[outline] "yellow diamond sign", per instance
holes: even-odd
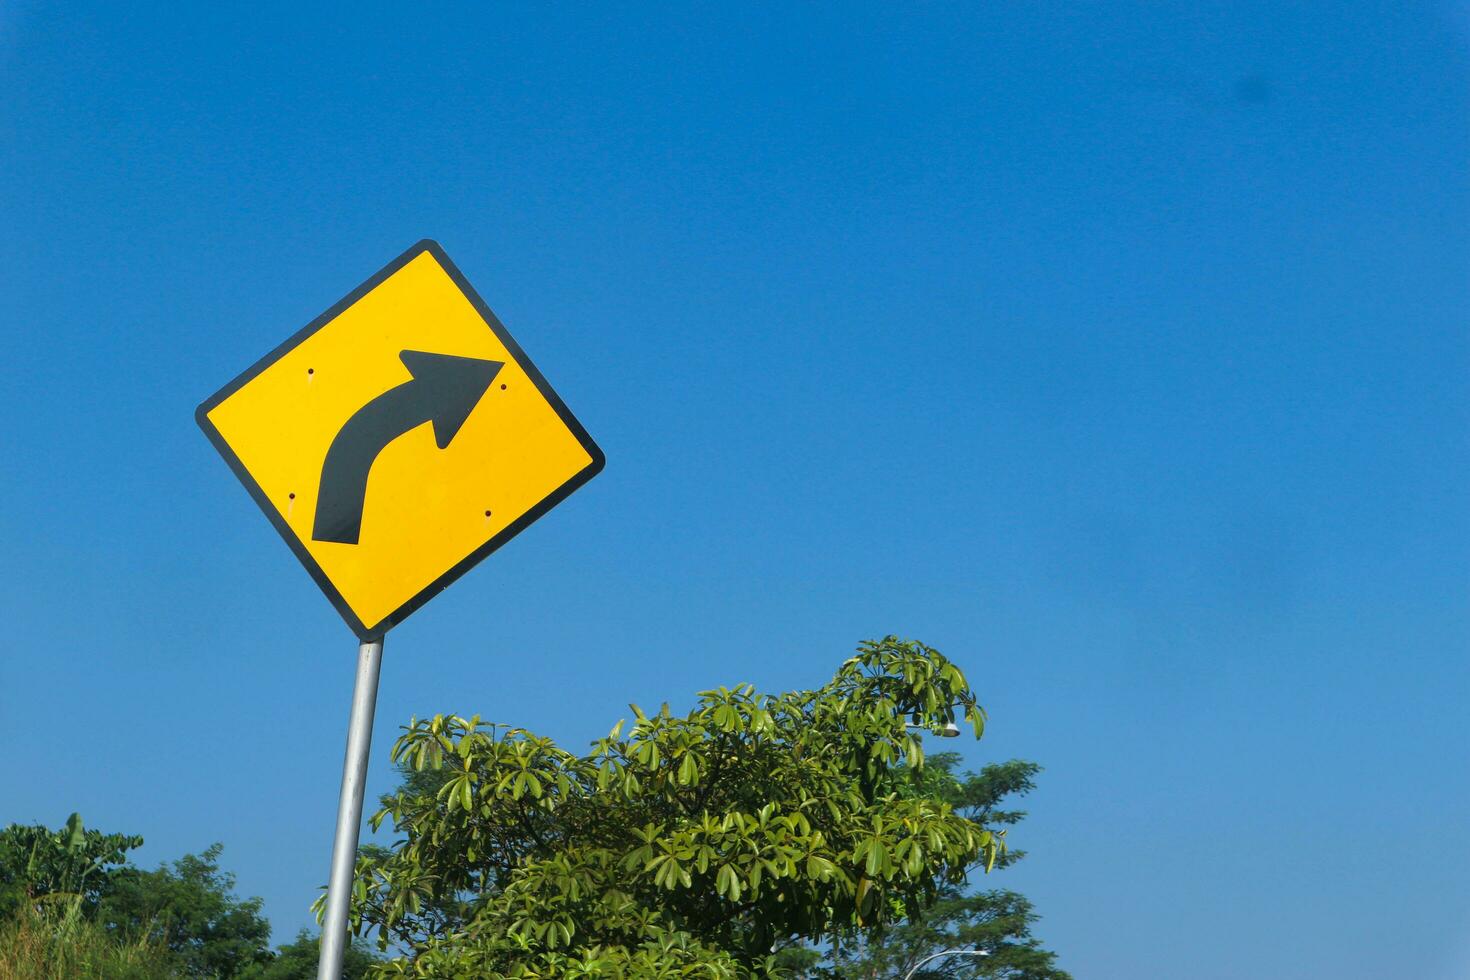
[[[426,240],[410,249],[197,408],[197,422],[360,639],[376,639],[600,471],[603,453],[437,244]]]

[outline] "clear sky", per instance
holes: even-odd
[[[686,704],[696,689],[744,680],[774,691],[822,683],[859,638],[894,632],[933,643],[967,669],[992,717],[988,735],[963,749],[969,764],[1020,756],[1047,767],[1014,842],[1032,855],[1000,880],[1037,902],[1040,935],[1079,978],[1458,978],[1470,975],[1470,509],[1470,343],[1470,12],[1463,3],[1201,4],[569,7],[46,4],[16,0],[0,7],[0,447],[0,820],[60,822],[75,808],[95,827],[145,834],[148,863],[224,841],[226,863],[289,939],[325,879],[356,642],[194,426],[193,406],[421,237],[439,240],[607,451],[606,472],[388,637],[370,791],[386,790],[394,731],[414,713],[475,712],[583,745],[640,702]]]

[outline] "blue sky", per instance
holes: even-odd
[[[1040,935],[1079,978],[1449,978],[1470,975],[1470,733],[1467,315],[1470,311],[1470,11],[1453,3],[813,6],[336,8],[17,3],[0,8],[0,269],[5,472],[0,477],[0,820],[60,822],[75,808],[95,827],[145,834],[147,862],[225,842],[225,861],[288,939],[325,878],[356,642],[193,425],[193,406],[419,238],[438,238],[606,450],[607,471],[388,637],[370,791],[390,786],[386,749],[412,713],[474,711],[579,745],[605,732],[631,701],[687,703],[696,689],[745,680],[772,691],[822,683],[859,638],[894,632],[935,644],[967,669],[992,719],[967,761],[1028,757],[1047,767],[1014,842],[1032,855],[1000,880],[1037,902]]]

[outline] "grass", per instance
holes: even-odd
[[[79,902],[68,895],[65,902],[36,905],[24,904],[14,916],[0,924],[0,980],[177,980],[181,977],[172,967],[169,954],[164,948],[146,939],[121,940],[81,915]]]

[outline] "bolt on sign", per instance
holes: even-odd
[[[606,460],[596,444],[436,242],[415,245],[198,407],[195,419],[360,640],[375,640],[599,472]]]

